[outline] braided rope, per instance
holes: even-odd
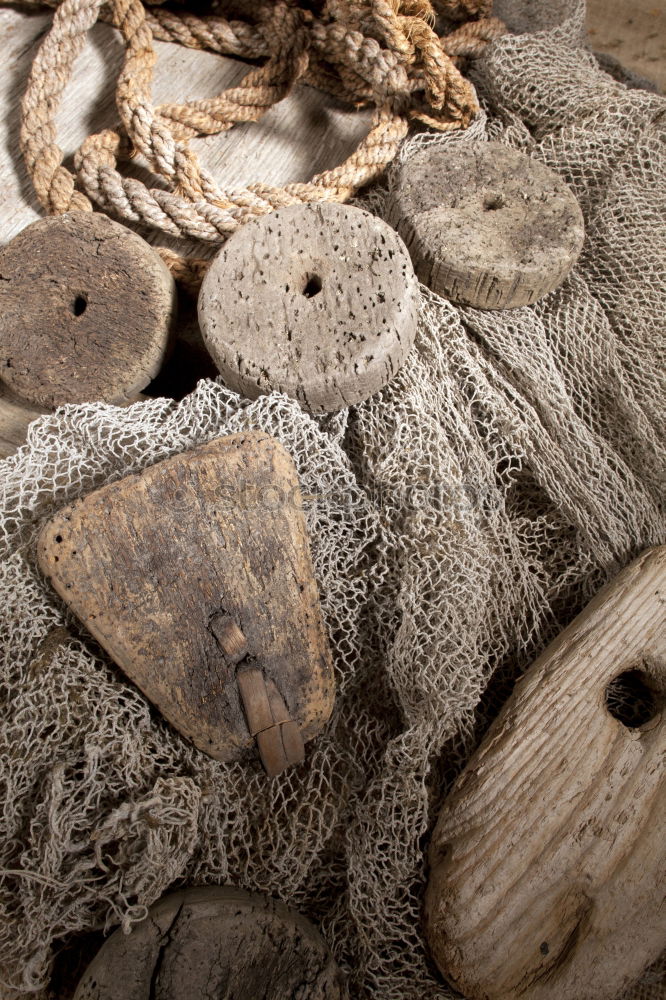
[[[175,236],[219,243],[249,220],[285,205],[308,201],[345,200],[384,170],[394,157],[414,117],[437,129],[465,128],[479,111],[473,89],[457,67],[505,30],[493,17],[467,22],[442,39],[435,32],[436,12],[429,0],[328,0],[321,17],[288,0],[253,4],[256,24],[170,11],[131,0],[45,0],[58,8],[33,63],[22,105],[21,148],[39,200],[49,213],[92,209],[93,204],[126,221],[143,224]],[[356,107],[376,106],[369,134],[345,162],[302,183],[276,187],[253,183],[243,190],[226,193],[200,164],[188,141],[195,136],[220,133],[239,122],[256,121],[300,81],[320,86]],[[116,102],[122,128],[89,136],[74,156],[75,176],[63,166],[63,154],[57,144],[54,116],[88,31],[100,17],[119,29],[125,45],[125,59],[117,81]],[[152,107],[154,38],[264,62],[251,68],[239,85],[209,99]],[[140,153],[163,184],[154,188],[120,173],[119,161]],[[195,283],[204,264],[196,260],[191,267],[171,251],[162,253],[165,261],[186,282]],[[440,1],[436,6],[450,18],[487,8],[487,0]]]

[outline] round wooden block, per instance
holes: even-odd
[[[167,352],[176,309],[176,294],[173,279],[159,256],[141,237],[99,213],[73,213],[47,218],[30,225],[0,251],[0,377],[12,391],[28,401],[50,408],[65,403],[100,400],[122,404],[147,386],[159,370]]]
[[[80,980],[73,1000],[202,1000],[283,1000],[292,996],[304,1000],[345,1000],[348,994],[341,973],[321,936],[310,922],[278,901],[231,887],[208,886],[170,894],[151,907],[146,920],[134,926],[129,936],[118,930],[105,943]]]
[[[252,399],[277,389],[297,399],[312,413],[330,412],[358,403],[381,389],[399,369],[412,346],[416,330],[418,285],[408,253],[400,238],[383,221],[359,209],[335,203],[292,205],[245,225],[230,238],[213,263],[204,280],[199,299],[199,318],[204,339],[228,387]]]
[[[509,308],[531,304],[558,286],[564,280],[580,253],[584,237],[584,222],[578,202],[563,181],[550,169],[522,153],[497,143],[465,142],[454,147],[423,149],[401,167],[389,203],[389,220],[405,240],[420,280],[434,291],[455,302],[487,309]]]

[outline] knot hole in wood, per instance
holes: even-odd
[[[605,692],[605,706],[610,715],[628,729],[654,728],[661,720],[666,702],[666,693],[663,678],[666,674],[666,665],[647,660],[642,663],[618,674],[607,686]]]

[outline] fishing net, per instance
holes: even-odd
[[[615,80],[583,45],[584,6],[576,0],[524,1],[499,5],[512,33],[493,43],[472,70],[484,112],[466,133],[415,135],[400,150],[403,161],[426,143],[448,144],[486,138],[519,148],[558,171],[579,197],[588,235],[581,259],[564,285],[534,306],[500,313],[459,308],[423,289],[417,345],[404,368],[381,394],[343,414],[316,420],[279,394],[249,403],[209,380],[180,403],[159,398],[124,409],[103,405],[69,406],[32,424],[26,446],[2,464],[2,645],[0,763],[3,834],[0,844],[0,974],[3,997],[47,996],[53,959],[64,947],[69,961],[90,932],[130,927],[169,886],[230,882],[279,897],[316,920],[347,973],[353,997],[377,1000],[448,1000],[454,996],[429,962],[420,924],[427,836],[441,801],[520,673],[603,584],[645,547],[666,541],[663,508],[664,336],[663,248],[666,103],[653,92]],[[268,782],[258,765],[218,764],[194,749],[167,725],[65,610],[35,569],[35,536],[44,520],[67,501],[194,445],[245,428],[261,428],[281,440],[295,459],[302,484],[323,610],[335,655],[338,695],[330,726],[308,749],[307,764]],[[655,965],[624,999],[654,1000],[665,997],[663,966]],[[387,186],[374,189],[363,203],[381,215]]]

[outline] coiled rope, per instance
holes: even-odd
[[[437,11],[431,0],[326,0],[320,14],[289,0],[253,3],[253,21],[228,20],[217,14],[205,17],[155,6],[148,8],[139,0],[64,0],[56,8],[52,24],[35,57],[22,103],[21,148],[39,201],[49,213],[93,210],[93,203],[113,216],[176,236],[219,244],[246,221],[288,204],[317,201],[343,201],[380,174],[393,159],[413,119],[439,130],[466,128],[479,110],[474,91],[458,65],[505,31],[501,22],[489,16],[489,0],[437,0]],[[194,137],[222,132],[239,122],[257,121],[277,102],[283,99],[298,82],[313,84],[355,107],[375,107],[370,131],[344,163],[314,176],[310,182],[276,187],[254,182],[241,191],[225,192],[199,162],[189,143]],[[55,113],[89,29],[101,18],[117,27],[125,44],[125,58],[115,87],[120,126],[89,136],[74,156],[75,174],[65,167],[56,136]],[[263,63],[251,68],[240,84],[213,98],[154,107],[151,100],[156,38]],[[118,163],[141,153],[163,185],[151,187],[120,172]],[[177,278],[187,283],[199,281],[205,262],[184,259],[172,251],[160,251]],[[435,32],[438,13],[462,22],[442,37]]]

